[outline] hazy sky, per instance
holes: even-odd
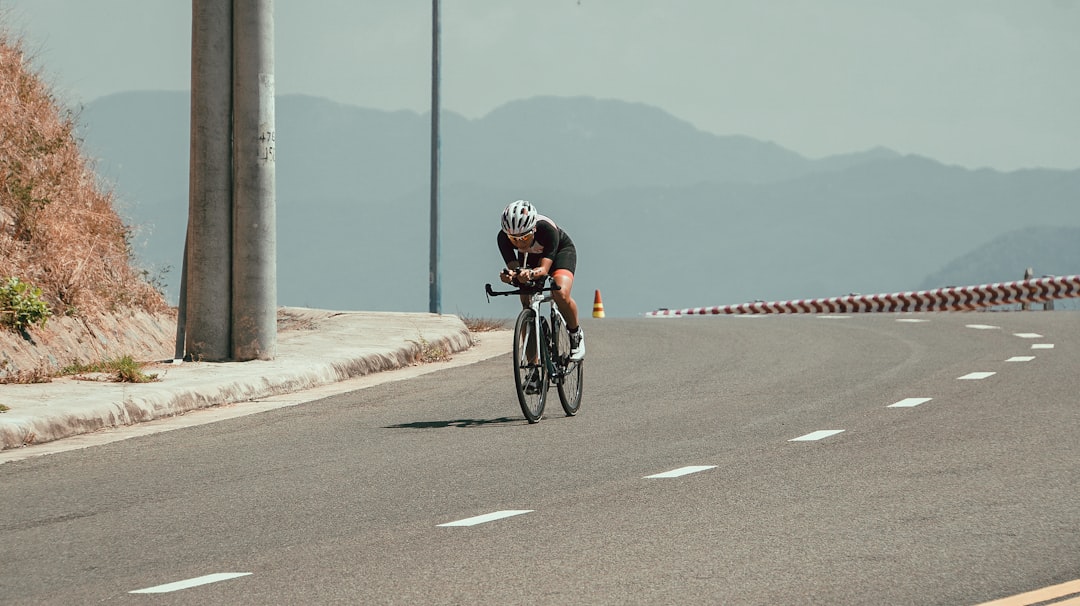
[[[745,135],[774,142],[812,158],[881,146],[957,165],[1011,170],[1025,167],[1080,168],[1080,0],[442,0],[442,107],[475,119],[508,101],[539,95],[590,96],[653,104],[709,133]],[[427,112],[431,103],[431,0],[276,0],[276,92],[309,94],[370,108]],[[189,83],[191,8],[190,0],[0,0],[9,31],[20,36],[63,100],[76,104],[119,91],[152,89],[187,90]]]

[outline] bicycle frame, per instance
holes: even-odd
[[[556,364],[551,352],[554,346],[555,330],[555,322],[556,316],[561,325],[565,326],[565,320],[554,301],[552,292],[562,289],[549,277],[545,277],[542,282],[523,285],[512,291],[493,291],[490,283],[485,285],[487,296],[529,295],[529,307],[534,312],[533,325],[533,335],[541,335],[540,327],[542,314],[541,307],[546,302],[549,306],[549,330],[544,334],[545,338],[537,342],[539,360],[547,367],[549,375],[555,384],[560,383],[565,375],[567,370]]]

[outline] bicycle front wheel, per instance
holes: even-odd
[[[525,309],[519,315],[515,326],[513,350],[515,384],[521,410],[529,423],[536,423],[542,418],[549,383],[547,369],[542,360],[541,344],[546,335],[537,335],[536,313],[531,309]],[[546,332],[546,319],[540,318],[539,324],[541,332]]]
[[[579,410],[582,394],[583,372],[583,361],[570,361],[570,336],[564,320],[559,314],[552,314],[553,320],[554,350],[552,354],[555,364],[556,372],[558,376],[554,377],[561,404],[567,416],[575,416]]]

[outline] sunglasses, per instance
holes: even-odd
[[[529,237],[533,235],[534,231],[530,231],[520,235],[506,234],[511,241],[522,242],[529,238]]]

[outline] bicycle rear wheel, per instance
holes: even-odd
[[[559,314],[552,314],[554,349],[552,355],[558,376],[554,377],[561,404],[567,416],[573,416],[577,414],[581,403],[583,376],[583,361],[570,361],[570,336],[564,320]]]
[[[536,335],[535,311],[526,308],[519,315],[515,326],[513,350],[515,383],[520,407],[529,423],[536,423],[542,418],[549,383],[547,369],[543,362],[542,353],[539,349],[546,335]],[[546,332],[547,320],[540,317],[540,331]]]

